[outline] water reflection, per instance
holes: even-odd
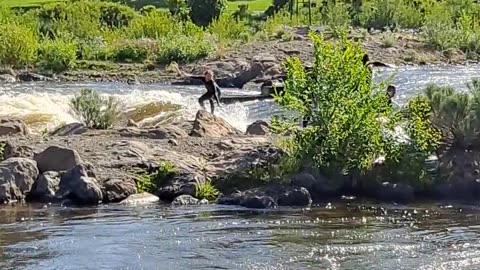
[[[453,206],[449,207],[427,204],[405,206],[378,205],[358,202],[348,203],[342,201],[318,206],[308,209],[286,208],[264,211],[254,211],[236,207],[210,206],[173,208],[165,205],[155,205],[129,208],[112,205],[93,208],[72,208],[33,206],[5,207],[1,209],[0,222],[0,269],[133,269],[365,269],[460,269],[477,269],[480,265],[480,231],[478,207],[468,206]]]

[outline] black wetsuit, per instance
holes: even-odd
[[[209,100],[212,114],[214,113],[214,98],[218,105],[219,105],[221,92],[219,87],[215,81],[214,80],[206,81],[206,78],[203,76],[191,76],[191,78],[201,80],[204,84],[207,90],[207,92],[200,97],[199,100],[198,100],[203,109],[204,105],[205,100]]]

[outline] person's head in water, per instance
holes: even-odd
[[[206,81],[210,81],[213,80],[213,71],[209,70],[206,70],[204,74]]]
[[[387,88],[386,92],[387,96],[389,99],[390,100],[395,96],[396,92],[396,87],[393,85],[389,85]]]
[[[368,54],[365,54],[363,57],[362,61],[363,65],[367,65],[369,61],[369,58]]]

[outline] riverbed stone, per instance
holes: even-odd
[[[30,191],[39,173],[36,162],[34,160],[23,158],[10,158],[0,163],[0,202],[16,200],[23,200]]]
[[[59,189],[60,180],[61,174],[55,171],[47,171],[40,175],[35,182],[32,189],[30,196],[33,200],[50,201],[54,199],[56,193]]]
[[[197,137],[211,137],[216,138],[233,135],[240,134],[240,132],[223,119],[219,117],[213,115],[207,111],[199,110],[196,115],[192,130],[190,135]]]
[[[4,117],[6,118],[0,118],[0,136],[23,135],[27,135],[30,133],[28,128],[25,123],[21,120],[20,119],[12,118]]]
[[[152,139],[176,139],[181,138],[188,137],[188,133],[182,128],[171,125],[167,125],[167,126],[150,129],[143,129],[130,127],[124,128],[119,131],[122,136],[127,137],[140,137]]]
[[[49,136],[62,136],[77,135],[82,134],[88,131],[88,129],[84,124],[78,123],[68,123],[70,124],[63,125],[57,128],[49,134],[51,135]]]
[[[265,135],[269,134],[269,125],[266,121],[260,120],[258,120],[256,121],[247,127],[246,134],[249,135]]]
[[[65,171],[70,169],[82,163],[82,160],[80,156],[77,151],[69,148],[57,146],[50,146],[42,152],[34,155],[34,160],[37,162],[40,172],[53,171]]]
[[[12,83],[16,82],[16,78],[13,76],[9,74],[0,74],[0,82],[5,83]]]
[[[200,174],[193,172],[184,171],[183,173],[179,173],[178,175],[167,181],[164,185],[160,186],[158,191],[158,195],[162,201],[172,202],[176,198],[182,195],[186,195],[195,196],[196,190],[197,187],[204,184],[206,180],[204,176]]]
[[[95,175],[93,172],[91,165],[80,164],[65,172],[61,178],[59,191],[57,192],[57,196],[70,199],[80,204],[97,204],[103,200],[103,196],[101,188],[97,181],[94,177]]]
[[[137,193],[136,185],[134,180],[129,178],[124,179],[111,179],[105,182],[103,186],[105,191],[104,193],[106,201],[111,202],[119,202],[129,197],[129,196]]]
[[[306,188],[294,188],[296,189],[287,190],[282,194],[279,197],[277,202],[279,206],[310,206],[312,202],[311,196],[309,192]]]
[[[179,206],[183,205],[184,206],[191,205],[195,205],[199,204],[199,200],[189,195],[180,195],[173,200],[171,204],[175,206]]]
[[[31,72],[26,71],[18,74],[17,73],[17,78],[21,81],[27,82],[36,81],[50,81],[53,79],[42,75]]]
[[[269,209],[274,208],[277,206],[274,199],[272,197],[264,195],[262,196],[252,195],[248,196],[242,200],[241,205],[242,206],[247,208],[262,209]]]
[[[34,153],[33,149],[31,147],[24,145],[18,145],[11,142],[6,142],[4,146],[3,157],[4,160],[14,157],[18,157],[27,158],[33,159]]]
[[[152,194],[145,192],[143,193],[133,194],[129,196],[125,199],[120,202],[119,204],[124,205],[142,205],[154,203],[159,202],[160,198]]]

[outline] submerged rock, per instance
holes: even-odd
[[[60,179],[61,176],[59,172],[52,171],[48,171],[41,174],[35,182],[31,191],[30,196],[33,200],[50,201],[54,199],[56,193],[59,189]]]
[[[247,208],[264,209],[268,209],[275,208],[277,205],[272,197],[264,195],[262,196],[253,195],[249,195],[241,201],[240,205]]]
[[[23,200],[31,190],[34,183],[39,173],[36,162],[32,160],[24,158],[11,158],[0,163],[0,202],[16,200]]]
[[[129,178],[125,179],[111,179],[104,183],[105,197],[106,201],[111,202],[119,202],[129,197],[129,196],[137,193],[137,189],[134,180]]]
[[[414,188],[409,185],[400,183],[396,184],[387,182],[383,182],[380,186],[376,188],[375,192],[374,197],[383,201],[393,202],[400,203],[407,203],[413,201],[415,197]]]
[[[97,181],[94,177],[95,176],[91,167],[87,165],[81,164],[69,170],[61,177],[60,188],[57,194],[63,198],[67,198],[72,200],[80,204],[97,204],[103,200],[103,195],[100,186]]]
[[[42,152],[34,155],[34,160],[37,162],[40,172],[53,171],[65,171],[70,169],[82,163],[82,160],[77,151],[68,148],[57,146],[50,146]]]
[[[234,135],[241,133],[223,119],[215,116],[205,111],[201,110],[197,112],[195,120],[193,124],[193,127],[190,135],[197,137],[211,137],[216,138]]]
[[[199,200],[189,195],[180,195],[173,200],[171,204],[175,206],[185,205],[195,205],[199,204]]]
[[[148,193],[144,193],[134,194],[121,201],[120,204],[125,205],[140,205],[154,203],[159,202],[160,198],[152,194]]]
[[[265,135],[269,134],[269,124],[266,122],[262,120],[257,120],[259,121],[256,121],[247,127],[246,134],[249,135]]]
[[[28,128],[24,122],[22,120],[13,118],[0,118],[0,136],[15,135],[27,135],[30,133]]]

